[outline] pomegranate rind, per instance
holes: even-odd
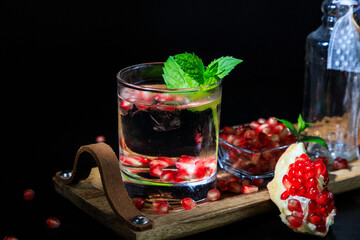
[[[310,199],[304,197],[298,196],[289,196],[285,201],[280,198],[282,193],[286,190],[282,182],[283,177],[287,172],[290,164],[295,163],[297,157],[301,156],[302,154],[306,154],[305,148],[303,143],[299,143],[290,145],[288,148],[282,155],[279,159],[275,167],[274,176],[273,180],[268,183],[267,187],[269,191],[270,198],[278,207],[280,211],[280,217],[283,223],[284,223],[296,232],[308,233],[319,236],[325,236],[327,233],[330,225],[334,224],[334,218],[336,214],[336,210],[334,208],[332,211],[326,218],[326,232],[320,232],[316,231],[316,226],[306,220],[308,216],[308,203]],[[301,204],[303,211],[304,215],[303,220],[301,227],[295,228],[291,227],[286,217],[290,215],[291,213],[288,208],[287,202],[291,199],[297,199]],[[320,177],[319,182],[320,187],[323,188],[324,184],[323,177]]]

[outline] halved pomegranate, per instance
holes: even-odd
[[[313,161],[306,155],[303,143],[292,144],[279,159],[275,168],[275,175],[273,180],[267,185],[271,199],[278,207],[281,213],[280,216],[283,222],[295,231],[298,232],[308,233],[324,237],[327,233],[330,225],[333,224],[337,211],[334,205],[333,194],[326,188],[329,181],[328,174],[326,167],[321,160]]]

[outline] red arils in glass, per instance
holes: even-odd
[[[338,157],[338,158],[335,159],[332,166],[333,168],[333,170],[347,169],[348,167],[348,161],[346,159]]]
[[[189,198],[185,198],[181,200],[181,204],[185,210],[189,210],[197,207],[197,204],[193,199]]]
[[[61,224],[60,220],[54,217],[50,217],[46,219],[45,224],[47,228],[59,228]]]
[[[208,191],[207,195],[207,199],[211,201],[215,201],[219,199],[220,195],[220,191],[217,189],[212,189]]]
[[[28,189],[24,191],[23,196],[24,200],[33,200],[35,194],[34,190],[30,189]]]
[[[132,199],[132,201],[135,207],[140,210],[143,208],[144,208],[145,204],[145,199],[140,197],[136,197]]]

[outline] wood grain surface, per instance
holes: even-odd
[[[271,201],[267,190],[265,186],[257,193],[246,195],[223,192],[219,200],[212,202],[205,202],[201,204],[195,209],[185,211],[178,208],[172,209],[169,214],[162,215],[158,214],[148,206],[143,212],[145,216],[153,220],[154,224],[152,229],[141,231],[135,231],[128,228],[116,217],[108,203],[103,191],[99,173],[97,168],[93,168],[89,177],[75,185],[65,185],[54,177],[53,179],[55,188],[58,193],[70,201],[82,210],[112,230],[120,236],[127,239],[171,239],[193,234],[222,226],[245,218],[263,213],[270,210],[276,206]],[[328,187],[335,194],[337,194],[355,189],[360,187],[360,159],[350,163],[349,169],[338,170],[329,172],[330,180]],[[217,174],[225,174],[221,172]]]

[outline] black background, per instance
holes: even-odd
[[[165,61],[168,56],[186,51],[197,53],[206,65],[216,58],[228,55],[245,60],[224,80],[221,119],[221,126],[233,125],[265,117],[275,116],[295,121],[302,108],[305,44],[306,36],[321,24],[320,0],[288,1],[241,1],[237,0],[177,1],[93,1],[14,1],[10,4],[0,3],[1,65],[3,137],[1,177],[3,206],[1,217],[0,238],[12,234],[22,239],[68,239],[97,237],[101,239],[116,238],[113,234],[56,194],[52,186],[51,178],[58,170],[71,169],[76,151],[81,145],[93,143],[97,135],[104,135],[108,144],[117,152],[116,72],[127,66],[150,61]],[[60,229],[45,229],[42,222],[49,216],[58,217],[63,222]],[[23,202],[22,193],[27,187],[36,191],[35,199],[30,202]],[[275,225],[290,237],[296,237],[277,221]],[[275,212],[270,215],[264,215],[264,219],[274,221]],[[257,232],[259,240],[266,237]],[[344,195],[345,199],[354,199],[349,195]],[[257,224],[258,219],[246,224]],[[229,231],[224,228],[219,233]],[[239,225],[230,225],[235,229]]]

